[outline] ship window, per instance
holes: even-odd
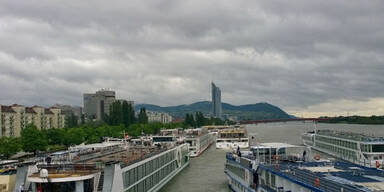
[[[285,150],[286,152],[285,148],[281,148],[280,150],[279,148],[278,154],[281,155],[285,155]]]
[[[276,186],[276,179],[274,174],[271,174],[271,186],[274,187]]]
[[[144,181],[143,181],[139,183],[138,186],[138,192],[144,192]]]
[[[134,182],[135,181],[134,178],[133,170],[130,170],[129,173],[129,185],[132,185]]]
[[[138,169],[138,179],[139,181],[142,177],[142,166],[139,166]]]
[[[272,148],[271,150],[271,154],[274,155],[276,154],[276,148]]]
[[[372,145],[372,152],[384,152],[384,145],[382,144],[380,145]]]

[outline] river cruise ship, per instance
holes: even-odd
[[[74,158],[74,162],[65,164],[47,163],[42,163],[26,164],[19,166],[17,170],[16,189],[23,185],[25,189],[30,191],[59,192],[73,191],[80,192],[109,192],[113,191],[130,192],[153,192],[158,191],[177,174],[189,165],[189,154],[188,144],[183,144],[172,147],[160,146],[149,146],[129,144],[123,144],[115,147],[108,146],[108,150],[101,149],[79,153]],[[86,149],[84,145],[80,150]]]
[[[239,148],[248,148],[249,146],[249,140],[246,129],[242,127],[237,128],[233,127],[235,128],[224,129],[218,130],[216,141],[216,148],[218,149],[231,150]]]
[[[207,149],[211,146],[211,144],[215,142],[215,134],[207,132],[209,131],[205,128],[197,128],[195,129],[189,129],[185,130],[185,134],[184,132],[185,137],[184,141],[189,144],[190,156],[191,157],[196,157],[200,155]]]
[[[226,154],[225,173],[228,179],[228,184],[231,190],[237,192],[376,192],[384,190],[384,171],[376,168],[370,168],[347,162],[332,162],[328,160],[317,160],[308,157],[304,147],[280,143],[266,143],[247,151],[243,151],[229,152]]]
[[[369,136],[364,134],[348,132],[337,131],[329,130],[317,130],[312,132],[304,133],[302,137],[304,145],[308,146],[314,149],[328,154],[347,161],[361,165],[369,167],[383,168],[384,160],[384,137]]]
[[[181,128],[177,128],[175,129],[161,129],[160,131],[160,135],[163,136],[175,136],[176,138],[176,140],[178,144],[183,143],[184,143],[184,130]]]

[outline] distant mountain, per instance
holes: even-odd
[[[239,120],[245,120],[252,119],[250,120],[266,119],[270,119],[291,118],[291,116],[278,107],[267,103],[259,103],[255,104],[241,105],[237,106],[226,103],[222,103],[223,113],[224,116],[235,117]],[[188,105],[183,105],[164,107],[159,106],[150,104],[139,104],[135,105],[135,109],[137,112],[140,108],[144,107],[148,110],[153,111],[165,112],[170,114],[175,117],[184,117],[186,113],[193,113],[197,111],[200,111],[207,115],[211,114],[211,102],[207,101],[198,102]]]

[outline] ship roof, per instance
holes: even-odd
[[[74,151],[79,150],[92,149],[96,149],[101,148],[101,149],[113,146],[118,146],[122,144],[121,142],[102,142],[102,143],[86,144],[88,145],[82,144],[75,146],[69,148],[69,150]]]
[[[300,146],[284,143],[260,143],[260,144],[250,147],[254,149],[257,148],[285,148],[298,147],[302,147],[304,146]]]
[[[365,142],[384,142],[384,137],[372,136],[366,135],[366,134],[350,132],[339,131],[331,130],[318,130],[317,133],[318,135],[322,135],[340,138],[345,139],[358,141]]]
[[[235,128],[233,129],[224,129],[218,132],[221,133],[244,133],[247,131],[245,129]]]
[[[295,162],[281,162],[277,169],[275,165],[261,165],[258,167],[262,170],[266,170],[280,176],[292,181],[295,181],[302,185],[318,191],[341,191],[341,189],[352,192],[373,191],[384,191],[384,171],[378,169],[365,167],[350,163],[342,162],[303,162],[299,163]],[[319,187],[314,187],[315,179],[319,179]]]

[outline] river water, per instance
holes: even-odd
[[[199,157],[191,159],[190,165],[178,175],[169,182],[160,192],[229,192],[226,178],[224,173],[225,151],[215,149],[215,145],[213,145]],[[289,122],[287,123],[273,123],[253,125],[248,125],[247,127],[248,133],[257,133],[258,142],[283,142],[293,144],[302,144],[301,139],[301,133],[312,130],[316,127],[316,129],[324,129],[339,130],[355,132],[378,136],[384,136],[384,125],[361,125],[339,124],[318,124],[298,122]]]

